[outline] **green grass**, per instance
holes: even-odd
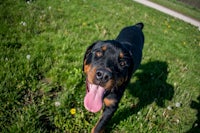
[[[200,9],[194,7],[185,3],[181,2],[177,0],[151,0],[151,1],[159,4],[171,9],[183,14],[190,17],[195,19],[199,21],[200,21]]]
[[[200,80],[200,73],[199,69],[200,63],[200,33],[198,28],[149,8],[133,2],[132,0],[122,0],[117,2],[113,0],[87,1],[76,0],[36,1],[27,3],[23,0],[7,0],[0,3],[0,53],[1,57],[0,64],[0,132],[43,132],[89,132],[98,120],[100,113],[94,114],[87,112],[83,105],[83,101],[85,93],[85,88],[84,77],[82,77],[82,63],[85,50],[92,42],[99,40],[114,39],[120,30],[125,26],[131,25],[141,21],[145,24],[144,30],[145,38],[145,44],[142,63],[140,68],[133,77],[120,103],[120,106],[113,118],[107,126],[107,132],[167,132],[185,132],[198,129],[193,126],[199,119],[197,115],[199,103],[198,98],[200,90],[199,86]],[[76,109],[75,115],[70,112],[70,109]],[[181,107],[176,107],[176,103],[180,103]]]

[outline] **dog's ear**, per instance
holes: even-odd
[[[91,53],[92,49],[94,46],[95,45],[99,42],[101,41],[96,41],[98,42],[95,42],[89,46],[86,50],[85,54],[84,55],[83,64],[82,71],[84,71],[84,65],[89,63],[91,60],[89,57],[89,56]]]
[[[135,26],[141,29],[142,30],[144,26],[144,25],[141,21],[139,24],[138,22]]]

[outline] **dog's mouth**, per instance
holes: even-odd
[[[86,82],[86,95],[84,99],[84,105],[87,110],[91,112],[95,113],[101,110],[101,109],[103,105],[103,97],[106,90],[104,90],[106,89],[98,85],[92,84],[87,81]]]

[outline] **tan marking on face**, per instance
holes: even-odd
[[[90,69],[91,70],[86,73],[87,77],[87,80],[91,83],[93,83],[96,75],[96,67],[94,67]]]
[[[104,45],[104,47],[103,45],[101,49],[104,51],[106,51],[107,47],[107,46]]]
[[[103,53],[99,51],[95,53],[97,57],[101,57],[103,54]]]
[[[91,65],[90,64],[86,65],[86,61],[84,61],[84,71],[86,74],[90,71],[91,67]]]
[[[117,80],[117,85],[118,87],[122,85],[125,81],[126,80],[122,77]]]
[[[110,79],[104,86],[104,88],[109,90],[113,88],[115,83],[116,82],[112,79]]]
[[[124,57],[124,53],[120,52],[119,57],[121,59],[125,58]]]
[[[116,101],[113,99],[104,98],[104,102],[106,106],[110,106],[113,105]]]

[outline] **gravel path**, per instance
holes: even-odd
[[[164,13],[172,16],[179,19],[191,24],[198,27],[200,31],[200,21],[198,21],[192,18],[186,16],[180,13],[176,12],[172,10],[162,6],[149,1],[150,0],[132,0],[139,3],[140,3],[144,5],[155,9],[160,11]]]

